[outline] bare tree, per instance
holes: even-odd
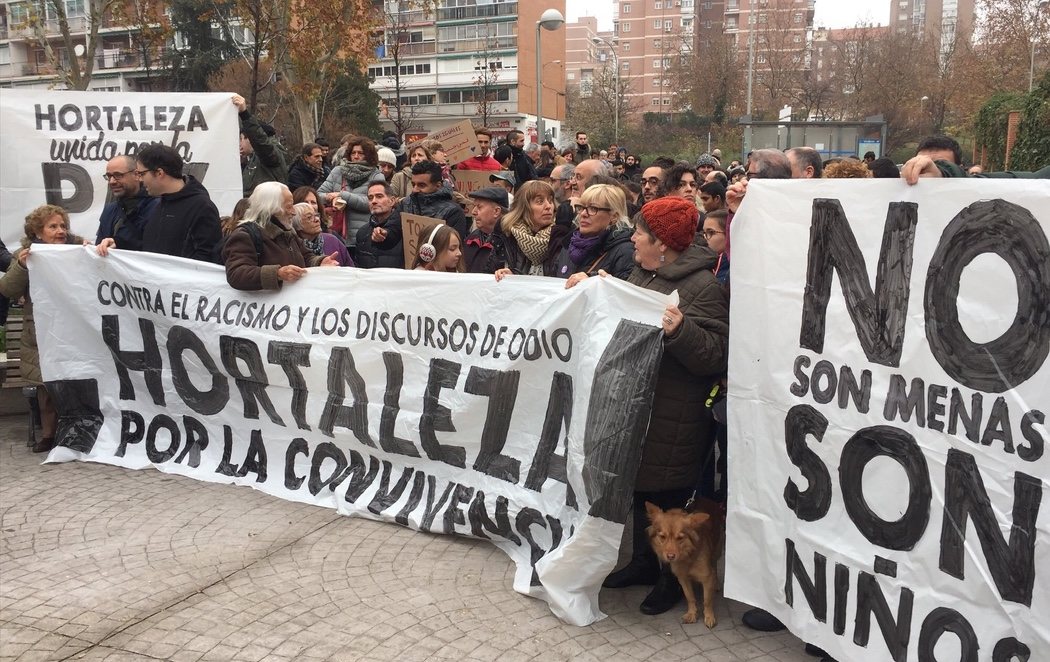
[[[402,63],[407,56],[421,54],[424,42],[413,42],[411,24],[421,21],[420,17],[430,17],[436,9],[436,0],[382,0],[382,9],[380,13],[382,44],[382,53],[381,60],[393,60],[393,70],[388,77],[393,84],[393,88],[386,87],[386,92],[392,91],[393,95],[384,97],[384,113],[393,124],[398,135],[402,137],[414,121],[416,106],[402,103],[402,94],[404,87],[402,76]]]
[[[493,58],[488,39],[479,35],[479,48],[475,55],[475,68],[476,74],[473,81],[475,87],[477,114],[481,122],[481,126],[489,126],[490,116],[497,112],[498,92],[498,86],[502,61],[497,58]]]
[[[67,88],[74,90],[86,90],[91,82],[96,64],[101,38],[98,31],[111,16],[113,8],[120,0],[84,0],[85,14],[70,17],[67,13],[67,0],[30,0],[25,7],[25,19],[20,27],[31,29],[35,40],[44,52],[49,64],[56,71]],[[64,58],[54,47],[48,37],[52,24],[51,16],[57,26]],[[79,44],[72,33],[81,31],[72,28],[70,19],[84,22],[86,30],[85,43]],[[78,54],[78,45],[84,50]]]

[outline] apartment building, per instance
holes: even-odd
[[[890,27],[895,31],[903,31],[915,34],[924,33],[933,38],[940,40],[940,51],[943,55],[951,49],[957,35],[969,38],[972,34],[975,18],[975,0],[888,0],[890,7]]]
[[[618,0],[615,12],[613,46],[597,51],[600,58],[602,50],[614,51],[618,60],[621,80],[627,81],[628,104],[634,112],[677,112],[672,84],[667,71],[679,55],[691,53],[695,46],[697,0]]]
[[[526,133],[531,141],[536,141],[536,93],[539,80],[546,130],[550,138],[558,142],[565,113],[565,86],[566,36],[564,27],[553,31],[541,30],[540,72],[537,76],[536,42],[538,17],[550,7],[565,13],[565,0],[520,3],[515,0],[438,0],[435,10],[427,13],[413,0],[385,0],[381,6],[387,23],[378,32],[377,60],[368,67],[371,86],[385,102],[379,120],[391,129],[400,103],[406,137],[410,140],[465,119],[488,126],[499,136],[515,128]]]
[[[13,2],[0,2],[0,86],[46,89],[50,88],[65,89],[58,70],[69,65],[70,54],[60,32],[54,5],[50,1],[21,0]],[[153,79],[163,74],[163,48],[143,42],[140,28],[122,25],[108,16],[99,27],[99,36],[94,54],[94,73],[88,89],[108,91],[141,91],[150,89]],[[63,0],[75,55],[83,55],[88,47],[90,5],[85,0]],[[58,67],[52,62],[40,40],[41,33],[56,56]],[[42,10],[43,14],[39,28],[28,27],[27,21]]]

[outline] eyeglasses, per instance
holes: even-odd
[[[660,178],[652,177],[647,179],[643,179],[642,182],[644,184],[648,184],[652,186],[659,186],[661,182]]]
[[[725,234],[725,232],[723,231],[710,229],[706,229],[701,232],[706,239],[710,239],[715,236],[721,234]]]
[[[112,180],[120,180],[126,175],[130,174],[136,171],[132,170],[132,171],[109,173],[102,174],[103,179],[108,182]]]
[[[148,169],[144,170],[137,170],[133,171],[135,174],[141,177],[148,173],[149,173],[156,169]]]
[[[587,211],[588,215],[595,215],[600,212],[611,212],[613,209],[605,207],[600,207],[593,205],[578,205],[573,207],[577,214]]]

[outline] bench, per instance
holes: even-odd
[[[13,389],[20,388],[29,405],[29,420],[27,440],[27,446],[33,446],[36,441],[36,429],[40,423],[39,405],[37,399],[37,385],[28,382],[23,379],[21,371],[21,340],[24,329],[24,321],[21,314],[14,315],[12,310],[9,314],[6,325],[6,351],[7,359],[0,367],[0,385],[4,389]]]

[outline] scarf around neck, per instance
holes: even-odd
[[[595,252],[594,248],[602,246],[610,230],[604,231],[595,236],[587,237],[583,236],[577,228],[570,237],[569,256],[574,265],[581,265]]]
[[[365,163],[358,163],[349,161],[345,159],[340,164],[343,179],[349,188],[356,188],[362,185],[378,171],[378,169]]]
[[[549,225],[537,232],[532,230],[527,220],[521,218],[511,227],[511,233],[521,250],[533,265],[541,265],[548,252],[551,233],[553,225]]]

